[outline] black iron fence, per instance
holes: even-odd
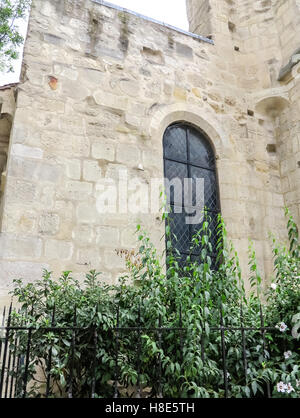
[[[55,325],[55,308],[49,326],[38,327],[25,324],[14,326],[12,319],[12,305],[8,310],[4,307],[2,315],[2,322],[0,328],[0,398],[53,397],[102,397],[99,388],[98,382],[106,379],[111,389],[111,398],[132,397],[137,398],[153,396],[159,398],[165,397],[162,383],[163,367],[162,351],[163,345],[168,344],[168,338],[164,337],[171,332],[177,336],[178,348],[180,352],[179,358],[183,361],[183,352],[185,341],[187,337],[187,329],[183,328],[182,313],[178,314],[178,327],[165,327],[159,315],[158,320],[158,326],[151,328],[143,326],[139,317],[135,326],[124,327],[120,325],[120,308],[116,309],[115,325],[105,332],[97,327],[76,327],[76,310],[72,325],[61,327]],[[230,367],[228,363],[228,349],[225,334],[234,333],[239,336],[239,343],[242,355],[243,372],[240,380],[244,386],[249,385],[248,376],[248,334],[254,335],[261,341],[261,356],[267,361],[268,353],[267,348],[266,333],[276,331],[276,328],[265,327],[262,309],[260,309],[259,327],[250,327],[244,326],[244,315],[241,307],[239,322],[241,326],[237,327],[224,325],[224,314],[221,306],[219,326],[210,327],[219,342],[219,358],[222,365],[221,387],[225,398],[230,397]],[[156,370],[155,381],[148,383],[148,387],[143,386],[142,371],[143,360],[142,345],[144,336],[150,336],[157,346],[157,353],[155,362],[153,366]],[[131,381],[130,395],[127,388],[121,385],[122,364],[130,359],[121,356],[124,342],[133,332],[135,336],[135,340],[129,339],[129,343],[134,345],[134,358],[130,360],[134,365],[136,378]],[[53,358],[57,355],[54,340],[59,344],[63,342],[67,347],[67,364],[63,365],[60,375],[63,379],[62,385],[63,391],[54,385]],[[99,360],[99,352],[103,338],[108,338],[111,342],[109,365],[111,373],[108,377],[100,376],[97,367]],[[88,348],[90,355],[87,364],[82,365],[85,361],[84,357],[86,350],[80,358],[81,354],[77,347],[78,341],[78,334],[84,343],[83,350]],[[201,358],[204,364],[206,357],[206,352],[203,332],[199,337]],[[272,397],[270,382],[265,382],[265,397]],[[78,379],[84,377],[84,388],[78,389]],[[41,348],[40,353],[37,345],[41,340]],[[47,338],[53,342],[47,346]],[[155,392],[150,389],[155,386]]]

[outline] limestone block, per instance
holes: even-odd
[[[44,150],[44,152],[57,158],[57,155],[68,157],[69,159],[71,155],[73,158],[84,157],[88,157],[90,152],[90,147],[89,138],[84,135],[79,136],[67,134],[48,131],[42,131],[39,141]]]
[[[145,91],[144,93],[146,97],[150,99],[154,99],[159,100],[160,96],[162,92],[162,85],[161,80],[154,80],[156,81],[152,81],[146,85],[144,89]]]
[[[97,161],[89,160],[85,160],[83,163],[83,179],[87,181],[96,182],[101,178],[102,171]]]
[[[65,104],[63,101],[57,100],[50,100],[43,98],[41,98],[41,100],[34,102],[34,107],[40,111],[41,110],[43,110],[49,112],[54,112],[58,114],[63,114],[65,111]]]
[[[141,53],[146,60],[150,63],[156,65],[163,65],[165,62],[164,56],[162,52],[163,51],[153,49],[148,47],[143,47]]]
[[[131,166],[136,166],[140,163],[141,155],[140,151],[139,150],[136,146],[128,144],[119,144],[117,147],[116,160],[121,163]]]
[[[187,59],[192,60],[193,58],[193,49],[189,46],[188,45],[177,42],[176,45],[176,53],[182,57],[186,58]]]
[[[89,88],[82,83],[76,81],[65,79],[64,78],[61,82],[61,86],[62,94],[66,97],[72,98],[76,100],[83,100],[90,95],[91,92]]]
[[[19,203],[23,205],[30,205],[37,200],[38,196],[37,185],[31,182],[18,179],[14,179],[13,177],[8,176],[7,178],[6,195],[6,199],[8,203]]]
[[[37,161],[26,158],[12,157],[10,164],[10,175],[14,177],[18,177],[27,180],[33,180],[41,182],[49,182],[54,183],[58,182],[62,175],[62,169],[59,165],[49,164],[43,161]]]
[[[41,88],[44,84],[45,79],[45,75],[40,71],[37,71],[33,68],[29,68],[31,69],[27,70],[27,74],[26,75],[32,86],[34,86],[38,88]]]
[[[202,98],[201,90],[197,88],[193,88],[192,91],[192,92],[196,97],[200,99],[201,98]]]
[[[95,202],[83,202],[78,205],[76,211],[77,222],[80,224],[83,223],[91,224],[100,223],[101,217],[100,213],[97,211],[96,204]]]
[[[163,160],[162,156],[159,152],[151,150],[144,150],[142,154],[143,165],[145,169],[150,169],[155,170],[155,173],[158,177],[163,174]]]
[[[175,98],[181,101],[186,101],[187,99],[187,91],[177,86],[174,89],[174,90],[173,94]]]
[[[300,182],[299,177],[300,179],[299,172],[300,171],[299,169],[295,170],[292,170],[292,166],[288,174],[289,183],[291,187],[291,190],[297,190],[295,189],[299,188]],[[299,197],[299,202],[300,200],[300,195]]]
[[[281,175],[284,176],[288,174],[289,170],[289,160],[282,160],[281,163]]]
[[[92,157],[96,159],[110,161],[114,161],[115,157],[115,147],[113,143],[104,139],[97,139],[99,140],[95,140],[92,144]]]
[[[45,212],[47,213],[43,213],[40,215],[39,224],[39,233],[43,235],[56,235],[59,229],[60,223],[60,218],[58,214],[50,212]]]
[[[286,176],[287,177],[283,177],[281,180],[282,185],[282,189],[283,193],[285,193],[289,191],[290,190],[290,186],[288,177]]]
[[[23,144],[26,140],[28,136],[29,132],[29,127],[24,123],[19,122],[15,121],[12,130],[12,139],[14,144]]]
[[[36,228],[37,220],[38,216],[36,211],[31,209],[25,209],[24,207],[20,208],[20,205],[13,205],[10,207],[10,211],[5,211],[3,215],[2,224],[2,232],[18,234],[29,234],[33,235],[37,232]]]
[[[42,6],[40,11],[42,15],[43,15],[50,18],[50,17],[55,15],[55,5],[51,4],[50,2],[46,1],[47,2],[43,2],[41,6]]]
[[[173,90],[174,86],[172,81],[168,80],[165,80],[164,85],[164,89],[163,89],[165,94],[168,96],[172,95],[173,94]]]
[[[119,243],[120,236],[118,228],[111,227],[107,226],[103,226],[96,228],[96,242],[99,247],[107,247],[105,248],[114,247],[114,248],[118,247]]]
[[[61,220],[59,230],[55,236],[56,239],[58,240],[71,241],[72,239],[72,234],[73,220],[67,219],[69,218],[64,218],[64,216],[61,216]]]
[[[272,204],[275,206],[283,208],[284,206],[284,198],[282,194],[277,193],[273,193],[272,196]]]
[[[12,155],[14,155],[20,157],[38,159],[42,159],[43,155],[43,150],[38,148],[29,147],[25,145],[21,144],[14,144],[11,149]]]
[[[132,128],[123,124],[116,126],[116,132],[118,133],[125,134],[129,134],[133,132]]]
[[[71,221],[73,220],[74,208],[74,203],[70,201],[62,200],[56,200],[55,203],[54,208],[55,212],[56,212],[62,217],[64,221],[66,220]]]
[[[127,249],[135,248],[139,246],[137,234],[135,232],[135,226],[131,225],[131,226],[123,230],[121,234],[121,245]]]
[[[230,199],[223,199],[222,202],[222,213],[223,213],[225,217],[234,219],[243,217],[246,212],[246,210],[247,202]]]
[[[145,117],[147,109],[146,104],[146,103],[142,101],[138,102],[130,100],[128,104],[127,114],[135,115],[137,117]]]
[[[119,84],[120,86],[121,91],[126,95],[136,98],[134,97],[138,97],[139,93],[139,84],[138,80],[132,80],[125,78],[123,79],[121,79]]]
[[[77,70],[76,67],[68,66],[70,65],[58,64],[54,64],[54,75],[69,79],[70,80],[76,81],[77,80],[79,75]]]
[[[72,237],[76,243],[77,245],[86,246],[84,245],[89,244],[93,243],[94,239],[94,229],[91,225],[85,224],[79,224],[73,229],[72,233]]]
[[[36,177],[37,181],[44,182],[58,183],[62,176],[62,167],[59,165],[49,164],[42,162],[38,164],[37,165],[36,174],[35,179]]]
[[[126,210],[126,213],[121,213],[123,212],[119,211],[116,213],[106,213],[101,215],[101,221],[100,225],[105,226],[109,225],[110,226],[115,227],[120,230],[125,227],[123,226],[125,225],[132,224],[136,225],[135,224],[133,220],[133,215],[131,214]]]
[[[66,160],[65,163],[66,170],[66,174],[68,178],[76,180],[80,180],[81,176],[81,161],[76,159],[72,159],[74,160]]]
[[[6,291],[13,289],[13,280],[22,279],[25,283],[32,282],[42,278],[43,269],[50,270],[50,267],[48,263],[38,263],[27,261],[14,261],[0,260],[0,274],[1,290]]]
[[[125,56],[123,51],[119,51],[121,50],[115,48],[114,44],[112,48],[108,48],[105,46],[101,46],[94,49],[94,51],[93,52],[91,48],[87,47],[86,52],[87,55],[104,58],[111,58],[114,60],[122,62],[123,61]]]
[[[45,33],[44,32],[43,37],[44,42],[49,43],[56,46],[63,46],[66,40],[56,35],[49,33]]]
[[[50,186],[43,184],[45,183],[40,183],[39,185],[40,205],[41,207],[49,209],[54,209],[55,199],[55,193],[56,193],[54,184]]]
[[[126,110],[128,103],[128,99],[125,97],[114,95],[110,93],[106,92],[105,93],[103,90],[99,90],[93,93],[93,97],[96,103],[99,105],[117,110],[124,111]]]
[[[138,128],[145,123],[145,118],[141,119],[141,118],[133,114],[126,113],[125,117],[125,121],[126,123],[134,128]]]
[[[255,195],[254,197],[253,194],[253,188],[251,194],[251,189],[247,188],[248,187],[243,187],[239,185],[236,189],[237,193],[237,196],[238,200],[243,201],[247,201],[249,200],[249,196],[252,196],[255,201]]]
[[[35,260],[39,259],[42,253],[42,241],[40,238],[27,236],[15,235],[1,233],[0,236],[0,250],[1,256],[5,259],[25,260],[28,259]]]
[[[207,81],[205,80],[207,79],[197,72],[193,73],[189,73],[187,77],[189,82],[191,83],[192,87],[197,87],[201,89],[205,89]]]
[[[48,239],[45,243],[45,252],[44,254],[47,259],[52,260],[58,259],[60,260],[67,261],[71,260],[73,253],[73,248],[74,246],[72,242],[61,241],[57,240]]]
[[[221,183],[220,186],[220,193],[221,201],[222,203],[223,199],[237,199],[237,195],[236,186],[231,184]]]
[[[57,135],[60,130],[60,120],[63,116],[58,117],[52,112],[40,111],[39,114],[39,118],[34,118],[32,113],[28,116],[31,121],[32,125],[36,128],[34,129],[39,129],[43,132],[46,132],[55,134],[60,137],[59,138],[61,141],[61,136]],[[31,142],[27,143],[31,145]],[[29,140],[30,141],[30,137]]]
[[[79,265],[84,265],[89,267],[89,269],[97,269],[100,263],[101,259],[101,257],[99,252],[100,251],[95,248],[84,248],[77,250],[76,260],[76,264]]]
[[[80,71],[80,79],[84,79],[87,82],[94,86],[94,87],[101,84],[103,81],[105,76],[103,71],[100,70],[95,68],[81,68]]]
[[[125,261],[121,256],[117,255],[117,252],[112,250],[108,249],[104,251],[104,264],[107,269],[111,270],[115,270],[124,271],[126,267]]]
[[[68,135],[72,134],[79,135],[84,135],[85,133],[85,124],[83,119],[79,117],[75,118],[72,116],[67,116],[65,115],[60,117],[60,127],[61,131],[67,133]]]
[[[68,181],[66,184],[65,191],[64,193],[66,197],[72,200],[76,200],[80,201],[85,200],[91,195],[93,190],[93,186],[91,183],[78,181]]]

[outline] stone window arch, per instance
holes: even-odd
[[[164,133],[163,142],[164,174],[166,181],[167,202],[170,208],[170,214],[169,216],[171,231],[177,238],[173,244],[180,253],[182,257],[183,261],[190,252],[190,247],[192,236],[203,226],[203,207],[207,208],[209,217],[211,218],[209,228],[211,232],[213,250],[211,255],[213,264],[216,258],[217,234],[217,219],[220,209],[219,189],[216,165],[216,156],[211,142],[205,133],[191,124],[183,122],[178,122],[169,126]],[[199,255],[201,248],[196,248],[191,257],[195,258]],[[197,195],[201,190],[201,183],[203,186],[201,196]],[[180,183],[182,188],[181,193],[179,192]],[[197,180],[200,186],[197,190]],[[184,179],[187,179],[184,184]]]

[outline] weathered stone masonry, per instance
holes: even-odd
[[[240,255],[243,267],[246,271],[248,238],[254,241],[262,271],[268,278],[272,264],[268,235],[269,230],[285,240],[286,234],[283,207],[288,205],[299,223],[300,179],[300,62],[296,54],[300,45],[299,2],[295,0],[281,1],[188,0],[188,12],[192,31],[210,39],[200,39],[91,0],[34,0],[25,48],[21,82],[13,89],[0,90],[0,173],[3,172],[1,186],[0,281],[0,304],[4,300],[14,278],[23,277],[27,280],[38,278],[44,266],[58,274],[63,270],[72,270],[79,278],[92,267],[103,272],[103,279],[113,282],[124,269],[124,263],[114,250],[136,248],[135,226],[140,218],[157,246],[161,249],[164,227],[157,214],[138,216],[128,214],[100,215],[96,208],[97,184],[101,179],[116,176],[119,168],[129,168],[130,175],[140,177],[147,185],[153,177],[163,177],[162,137],[166,128],[173,122],[185,121],[199,127],[210,137],[216,152],[222,210],[230,235]],[[12,128],[8,145],[8,133],[12,122]]]

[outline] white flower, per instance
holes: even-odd
[[[284,322],[279,323],[281,324],[276,325],[276,329],[277,327],[281,332],[285,332],[288,327],[287,326]]]
[[[287,388],[287,384],[286,386],[283,382],[279,382],[277,385],[277,391],[280,392],[285,393],[285,392]]]
[[[231,379],[231,376],[229,372],[227,372],[227,379]]]
[[[271,286],[272,289],[275,290],[277,289],[277,284],[276,283],[272,283]]]
[[[292,383],[288,383],[286,386],[285,384],[287,393],[291,393],[291,392],[295,391],[292,385],[290,384]]]
[[[290,351],[286,351],[288,352],[284,352],[284,355],[285,359],[289,359],[292,355],[292,352]]]
[[[300,380],[296,380],[296,386],[297,388],[300,387]]]

